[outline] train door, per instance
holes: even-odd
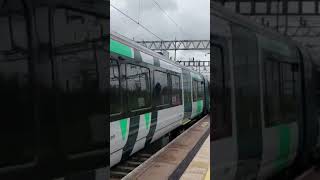
[[[206,114],[209,113],[210,109],[210,95],[209,82],[206,78],[205,80],[205,86],[204,90],[205,96],[205,106],[204,104],[205,108],[205,112]]]
[[[233,54],[233,62],[235,94],[235,111],[237,131],[238,159],[238,165],[236,175],[236,179],[244,178],[249,179],[255,178],[260,167],[262,152],[262,143],[260,97],[260,79],[258,61],[258,56],[257,39],[254,33],[242,27],[234,25],[232,26]]]
[[[186,69],[182,69],[183,88],[184,108],[184,119],[182,123],[185,124],[190,121],[191,117],[192,109],[192,105],[191,88],[191,76],[190,71]]]
[[[294,47],[290,47],[286,44],[259,36],[259,50],[263,83],[262,85],[263,89],[263,104],[263,113],[262,118],[263,126],[262,131],[263,141],[261,168],[259,174],[260,177],[279,172],[289,166],[293,161],[297,153],[298,143],[298,123],[301,117],[300,98],[301,91],[298,57]]]
[[[198,116],[203,112],[204,102],[204,81],[202,77],[198,74],[191,72],[191,76],[192,94],[192,109],[191,118],[194,118]]]
[[[234,97],[234,93],[231,85],[233,82],[232,71],[230,61],[232,52],[231,49],[231,37],[230,28],[228,23],[214,16],[211,16],[212,24],[211,31],[211,54],[213,58],[210,63],[211,71],[210,76],[211,88],[210,86],[211,96],[211,112],[210,134],[211,151],[211,179],[228,180],[235,179],[235,174],[237,166],[237,153],[235,119],[232,113]]]

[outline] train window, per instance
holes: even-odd
[[[154,71],[154,95],[155,103],[157,106],[166,105],[170,104],[169,97],[169,89],[168,74],[160,71]]]
[[[269,127],[284,123],[295,121],[296,117],[296,106],[297,108],[296,96],[297,69],[296,64],[292,64],[275,60],[267,60],[265,63],[265,79],[266,77],[265,86],[265,108],[266,126]]]
[[[279,64],[281,65],[280,69],[282,74],[281,77],[281,103],[283,118],[283,123],[295,121],[296,117],[297,100],[296,95],[296,89],[295,89],[297,82],[297,69],[298,69],[296,64],[284,63]]]
[[[112,60],[110,62],[110,81],[109,94],[110,108],[110,114],[117,114],[121,112],[121,99],[118,99],[121,97],[120,90],[120,77],[119,66],[117,62],[118,61]]]
[[[182,94],[180,93],[182,93],[180,83],[180,77],[176,75],[171,75],[172,88],[172,92],[171,101],[172,105],[176,106],[177,105],[181,105],[182,103],[181,98]]]
[[[193,87],[193,93],[192,91],[193,97],[193,102],[196,102],[198,99],[198,81],[197,81],[193,79],[192,85]]]
[[[135,110],[150,107],[151,103],[151,99],[150,94],[151,94],[150,85],[150,72],[147,68],[131,64],[127,64],[126,67],[127,88],[128,100],[128,106],[130,110]]]
[[[265,85],[266,83],[265,94],[265,109],[266,125],[267,127],[277,123],[281,121],[280,98],[280,69],[279,63],[272,61],[267,61],[265,64],[265,74],[266,80]]]
[[[199,82],[201,81],[198,81],[198,100],[203,100],[204,94],[204,85],[203,81]]]

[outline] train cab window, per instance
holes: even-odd
[[[121,111],[121,99],[118,99],[121,97],[120,92],[120,79],[119,66],[117,62],[118,61],[112,60],[110,62],[110,82],[109,93],[110,109],[110,113],[111,115],[120,113]]]
[[[176,75],[171,75],[172,89],[172,91],[171,102],[173,106],[180,105],[182,104],[181,97],[181,92],[182,94],[180,82],[180,77]]]
[[[131,64],[127,64],[126,67],[127,90],[128,104],[129,110],[136,110],[150,107],[151,103],[151,99],[150,94],[151,94],[150,85],[150,72],[147,68]]]
[[[198,81],[197,81],[193,79],[192,83],[193,91],[192,93],[193,97],[193,102],[196,102],[198,99]]]
[[[170,104],[169,95],[169,87],[168,74],[160,71],[154,71],[154,97],[156,106],[159,106],[166,105]]]

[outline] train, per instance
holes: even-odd
[[[107,172],[106,167],[109,162],[106,143],[107,135],[107,114],[106,106],[108,102],[106,97],[108,80],[106,57],[109,53],[106,49],[106,44],[110,41],[107,35],[109,31],[108,21],[111,17],[105,12],[108,7],[104,0],[89,1],[65,0],[13,0],[11,1],[1,1],[0,34],[0,112],[1,116],[0,137],[0,179],[56,179],[62,177],[68,179],[79,174],[87,179],[93,179]]]
[[[314,51],[305,47],[299,43],[272,30],[264,27],[240,15],[234,13],[215,2],[211,2],[211,52],[213,59],[211,63],[211,90],[212,104],[210,133],[211,137],[211,178],[220,180],[243,179],[266,179],[279,177],[291,179],[319,161],[320,135],[319,127],[320,115],[320,59]]]
[[[110,115],[110,165],[111,167],[128,158],[134,153],[147,146],[152,146],[152,143],[179,127],[181,127],[193,121],[202,115],[207,114],[210,110],[209,80],[204,77],[201,73],[191,70],[170,59],[135,42],[115,32],[111,32],[110,41],[110,85],[109,89]]]

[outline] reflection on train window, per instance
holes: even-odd
[[[193,90],[192,95],[193,93],[193,102],[196,102],[198,99],[198,81],[197,81],[193,79],[192,84]]]
[[[295,121],[297,115],[296,112],[297,103],[296,94],[297,69],[296,64],[292,64],[273,60],[266,60],[265,65],[265,88],[266,86],[265,99],[266,104],[265,108],[266,126],[268,127],[277,125],[282,123],[286,123],[290,122]]]
[[[121,112],[121,99],[118,98],[122,97],[120,95],[120,79],[119,66],[117,62],[118,61],[112,60],[110,62],[110,83],[109,94],[110,110],[110,114],[116,114]]]
[[[154,95],[155,103],[157,106],[166,105],[170,104],[169,95],[169,89],[168,74],[163,72],[158,71],[154,71]]]
[[[95,133],[95,128],[102,125],[105,120],[105,95],[99,90],[98,71],[98,63],[96,55],[95,56],[97,50],[91,47],[75,46],[71,46],[71,44],[65,44],[64,48],[55,48],[56,53],[55,60],[57,64],[55,68],[57,79],[56,79],[59,90],[59,102],[58,111],[60,116],[59,120],[61,123],[61,132],[65,138],[63,139],[65,146],[65,150],[69,153],[79,153],[89,151],[98,147],[100,147],[100,143],[102,143],[103,139],[99,139],[93,138]]]
[[[68,44],[85,43],[89,42],[102,40],[101,36],[107,32],[106,25],[107,25],[105,20],[89,14],[80,12],[65,8],[57,8],[54,13],[54,24],[55,40],[54,42],[56,47],[61,46]]]
[[[176,75],[171,75],[172,89],[172,91],[171,102],[173,106],[180,105],[182,104],[181,97],[181,92],[182,94],[180,83],[180,77]]]
[[[130,110],[135,110],[144,108],[149,107],[151,103],[150,94],[151,94],[150,87],[150,73],[148,69],[140,66],[138,66],[131,64],[127,64],[126,67],[127,85],[128,105]]]

